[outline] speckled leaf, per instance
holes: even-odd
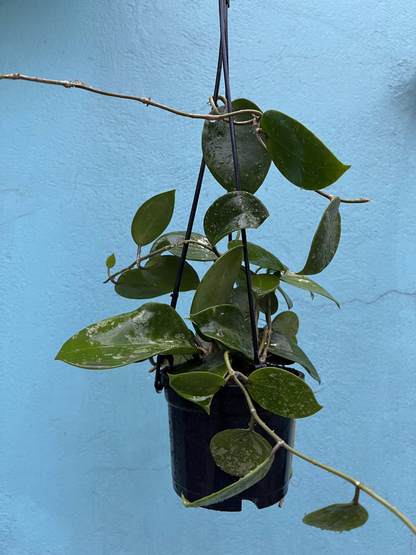
[[[206,507],[230,498],[244,491],[261,480],[267,473],[270,469],[273,459],[266,458],[260,465],[236,482],[217,492],[193,502],[189,502],[182,493],[182,501],[185,507]]]
[[[173,214],[175,199],[175,191],[171,190],[154,196],[141,205],[137,211],[132,221],[131,232],[133,239],[138,246],[144,246],[152,242],[161,235],[169,224]]]
[[[202,136],[202,147],[204,159],[208,168],[216,180],[228,191],[232,191],[236,189],[233,158],[232,154],[229,123],[222,121],[216,121],[212,122],[206,121],[204,125]],[[270,155],[262,148],[254,134],[253,125],[235,125],[235,132],[239,164],[241,189],[254,194],[263,182],[268,172],[271,162]],[[252,109],[259,110],[257,105],[247,99],[237,99],[232,102],[233,110]],[[246,121],[252,119],[251,113],[235,116],[235,121]],[[219,107],[220,114],[226,112],[226,107]]]
[[[253,359],[253,350],[251,342],[251,333],[242,313],[237,306],[231,305],[219,305],[204,310],[198,313],[192,314],[190,318],[197,328],[205,336],[220,342],[228,348],[242,353],[248,358]]]
[[[304,267],[298,274],[312,275],[317,274],[324,270],[332,260],[337,250],[341,234],[341,217],[339,211],[340,199],[336,196],[329,204],[325,210],[315,233],[311,246],[307,261]]]
[[[351,502],[344,504],[334,504],[311,513],[307,514],[303,519],[303,523],[324,530],[339,532],[349,531],[364,525],[367,521],[369,516],[367,511],[362,505]]]
[[[214,253],[207,249],[212,247],[207,238],[200,234],[192,232],[191,235],[191,239],[200,242],[208,248],[191,243],[188,244],[187,259],[195,261],[214,261],[218,258]],[[185,240],[186,231],[179,231],[177,232],[172,232],[165,234],[158,238],[152,246],[150,252],[153,252],[163,247],[180,242]],[[168,252],[172,254],[181,257],[183,245],[180,245],[169,250]]]
[[[247,244],[250,263],[261,268],[273,270],[278,271],[283,271],[287,270],[287,267],[281,263],[281,261],[274,255],[265,249],[253,243],[249,242]],[[229,249],[242,244],[242,240],[233,240],[227,244]]]
[[[200,371],[177,374],[168,374],[171,387],[182,397],[202,407],[210,415],[210,408],[213,396],[226,384],[224,378],[214,373]]]
[[[235,191],[226,194],[217,199],[208,209],[204,218],[204,229],[206,236],[213,246],[224,237],[229,234],[240,229],[251,228],[258,228],[270,214],[264,204],[253,195],[244,191]]]
[[[173,368],[172,374],[179,374],[191,372],[208,372],[216,374],[224,378],[228,372],[224,357],[224,351],[219,351],[211,354],[198,360],[190,360]]]
[[[152,302],[142,305],[138,310],[109,318],[87,327],[72,337],[63,345],[56,358],[74,366],[98,370],[114,368],[140,361],[159,354],[196,354],[200,352],[194,345],[192,333],[187,327],[185,323],[173,308],[165,304]]]
[[[309,291],[314,294],[318,294],[327,298],[333,301],[340,308],[338,301],[334,297],[322,287],[315,282],[308,278],[302,275],[299,275],[293,272],[287,271],[280,275],[280,279],[288,284],[301,289]]]
[[[114,253],[108,257],[106,261],[106,265],[108,269],[110,269],[114,267],[116,263],[116,259]]]
[[[308,129],[304,125],[290,117],[278,111],[270,110],[264,113],[261,119],[261,127],[266,135],[265,143],[273,162],[286,179],[297,186],[309,190],[317,190],[327,187],[339,179],[350,167],[341,163],[329,149]]]
[[[270,314],[272,315],[277,312],[278,308],[278,301],[275,293],[273,292],[258,300],[260,301],[259,302],[259,309],[261,313],[267,314],[267,298],[271,299],[270,300]]]
[[[201,311],[209,307],[224,304],[227,302],[235,281],[240,270],[242,259],[242,247],[235,247],[222,255],[209,269],[206,273],[197,289],[193,299],[190,312],[193,314]]]
[[[279,331],[274,331],[272,334],[269,352],[297,363],[301,364],[310,375],[313,378],[321,384],[321,381],[318,373],[314,366],[307,356],[297,344]]]
[[[213,437],[210,443],[210,450],[217,466],[230,475],[243,477],[258,466],[268,457],[272,450],[272,448],[268,441],[260,435],[252,430],[246,429],[229,429],[218,433]]]
[[[280,292],[284,299],[286,303],[289,310],[292,308],[293,308],[293,303],[288,294],[279,286],[278,285],[277,290]]]
[[[293,312],[289,311],[285,311],[280,313],[274,318],[273,323],[273,330],[280,332],[287,337],[296,343],[297,343],[296,335],[299,329],[299,319],[297,315]]]
[[[278,286],[280,282],[279,276],[272,274],[257,274],[251,273],[251,282],[253,294],[257,299],[261,299],[270,293],[274,292]],[[237,279],[237,286],[247,289],[247,285],[245,272],[241,271],[240,272]]]
[[[302,418],[310,416],[319,411],[322,407],[317,402],[312,390],[302,379],[291,373],[280,368],[267,367],[256,370],[249,377],[248,391],[254,400],[265,409],[275,414],[292,419]]]

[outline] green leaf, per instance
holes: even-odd
[[[114,253],[108,257],[106,261],[106,265],[108,269],[110,269],[114,267],[116,263],[116,259]]]
[[[311,246],[307,261],[304,267],[298,274],[304,274],[308,275],[317,274],[324,270],[332,260],[337,250],[341,234],[341,217],[339,211],[340,199],[336,196],[329,204],[325,210],[315,233]]]
[[[229,234],[240,229],[253,228],[258,228],[265,220],[270,215],[263,203],[250,193],[243,191],[235,191],[226,194],[214,201],[207,211],[204,220],[204,231],[209,241],[214,245],[224,237]]]
[[[276,275],[272,274],[255,274],[251,272],[251,282],[253,295],[258,299],[262,298],[269,294],[274,292],[278,286],[280,282],[280,278]],[[247,285],[245,272],[241,271],[240,272],[237,279],[237,286],[247,289]]]
[[[283,271],[287,270],[287,267],[281,263],[281,261],[274,255],[265,249],[253,243],[248,242],[247,244],[250,263],[251,264],[258,266],[261,268],[273,270],[278,271]],[[238,245],[242,245],[242,240],[233,240],[228,243],[228,249],[232,248]]]
[[[309,291],[314,294],[318,294],[327,298],[333,301],[340,308],[338,301],[329,294],[324,288],[320,286],[315,282],[310,279],[303,276],[290,271],[286,271],[280,275],[280,279],[285,282],[295,287],[305,290]]]
[[[144,246],[150,243],[160,236],[169,224],[173,214],[175,199],[175,191],[171,190],[154,196],[145,202],[137,211],[132,221],[131,232],[133,239],[138,246]]]
[[[228,371],[224,358],[224,351],[219,351],[211,354],[198,360],[192,360],[174,367],[172,374],[179,374],[191,372],[208,372],[216,374],[224,378]]]
[[[299,363],[319,384],[321,381],[318,373],[314,366],[307,356],[296,343],[279,331],[273,331],[271,338],[271,344],[270,342],[269,352],[281,357],[288,359],[293,362]]]
[[[229,429],[218,433],[213,437],[210,443],[210,450],[217,466],[227,473],[234,476],[244,476],[253,470],[258,466],[268,457],[272,450],[270,443],[258,433],[248,429]]]
[[[224,378],[214,373],[197,371],[198,372],[192,372],[177,374],[168,374],[171,387],[182,397],[194,403],[200,405],[210,415],[210,408],[213,396],[226,384]]]
[[[313,415],[322,408],[316,400],[312,390],[302,379],[291,373],[280,368],[267,367],[256,370],[249,377],[248,391],[255,401],[266,410],[284,417],[294,419],[307,417]]]
[[[229,122],[217,121],[212,122],[206,121],[204,125],[202,136],[202,147],[204,159],[208,168],[216,180],[228,191],[236,190],[234,167],[231,145]],[[239,165],[241,190],[254,194],[262,184],[268,172],[271,162],[270,155],[262,148],[254,134],[253,125],[235,125],[235,132]],[[257,105],[247,99],[237,99],[232,102],[233,110],[252,109],[259,110]],[[235,116],[235,121],[246,121],[252,119],[251,113]],[[226,113],[226,107],[219,107],[219,113]]]
[[[224,304],[227,302],[232,289],[240,269],[243,255],[241,247],[235,247],[222,255],[209,269],[206,273],[196,291],[190,310],[191,314],[199,312],[209,307]]]
[[[248,358],[253,359],[253,349],[251,341],[251,332],[247,325],[242,312],[235,305],[219,305],[204,310],[198,313],[192,314],[190,318],[200,332],[205,336],[218,341],[230,349],[243,353]]]
[[[351,502],[344,504],[334,504],[311,513],[307,514],[303,519],[303,523],[324,530],[328,530],[338,532],[349,531],[364,525],[367,521],[369,516],[367,511],[362,505]]]
[[[206,248],[202,246],[191,243],[188,244],[187,259],[195,261],[214,261],[218,258],[214,253],[207,249],[212,249],[212,246],[206,237],[197,233],[191,233],[191,239],[199,242],[206,246]],[[153,252],[163,247],[180,242],[185,240],[186,231],[178,231],[176,232],[172,232],[165,234],[158,238],[152,246],[150,252]],[[183,245],[180,245],[169,250],[168,252],[172,254],[180,257],[182,253]]]
[[[273,292],[259,300],[259,309],[262,313],[267,314],[267,298],[271,299],[270,300],[270,314],[272,315],[277,312],[278,308],[278,301],[276,296],[274,292]]]
[[[247,288],[239,287],[235,287],[231,292],[227,304],[231,304],[239,308],[243,315],[245,321],[249,321],[250,317],[249,301],[248,296]]]
[[[135,299],[143,299],[154,298],[169,293],[173,291],[180,261],[179,257],[173,256],[156,257],[148,261],[144,268],[130,270],[122,274],[118,279],[115,289],[116,293],[123,297]],[[199,284],[199,278],[195,270],[186,261],[181,282],[180,291],[189,291],[197,288]]]
[[[173,308],[165,304],[152,302],[142,305],[138,310],[109,318],[87,327],[72,337],[63,345],[56,358],[74,366],[97,370],[114,368],[141,361],[160,354],[187,354],[192,355],[200,352],[194,345],[192,334],[182,319]]]
[[[185,507],[206,507],[226,500],[244,491],[261,480],[267,473],[270,469],[273,459],[266,458],[261,464],[236,482],[217,492],[193,502],[189,502],[182,493],[182,501]]]
[[[296,335],[297,335],[299,328],[299,319],[297,315],[293,312],[285,311],[278,314],[273,321],[273,329],[281,333],[296,343],[297,343]]]
[[[278,285],[277,290],[280,292],[284,299],[286,303],[289,310],[292,308],[293,308],[293,303],[292,301],[285,291],[279,286]]]
[[[339,179],[350,167],[341,163],[329,149],[308,129],[304,125],[290,117],[278,111],[270,110],[264,113],[261,119],[261,127],[266,136],[264,141],[273,162],[286,179],[295,185],[304,189],[315,190],[327,187]]]

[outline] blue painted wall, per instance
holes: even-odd
[[[104,373],[75,369],[53,360],[62,343],[78,329],[108,316],[134,309],[137,303],[117,297],[109,286],[102,286],[105,258],[114,250],[121,264],[135,258],[129,233],[130,221],[140,203],[156,193],[176,188],[178,201],[172,229],[184,227],[199,166],[201,124],[131,102],[96,96],[85,92],[21,82],[0,81],[0,216],[1,304],[0,551],[6,555],[182,555],[195,552],[207,555],[250,553],[391,555],[416,553],[416,540],[398,519],[363,495],[371,517],[366,527],[341,536],[308,528],[300,522],[305,513],[334,502],[350,501],[352,486],[296,460],[292,485],[282,510],[274,507],[260,511],[248,503],[240,515],[185,509],[171,488],[166,407],[163,397],[155,395],[147,363]],[[331,189],[344,197],[370,196],[371,205],[342,206],[343,234],[337,257],[319,280],[342,304],[341,312],[327,299],[293,293],[301,323],[299,341],[321,373],[323,385],[317,396],[325,410],[297,425],[297,448],[362,480],[416,521],[414,494],[416,466],[415,378],[416,240],[416,71],[415,10],[408,1],[308,0],[293,2],[232,0],[229,16],[232,95],[249,97],[263,108],[278,109],[307,124],[352,169]],[[184,110],[203,112],[215,78],[218,32],[216,1],[121,1],[0,0],[0,73],[15,72],[58,79],[77,79],[106,90],[143,95]],[[286,183],[274,170],[258,194],[269,206],[272,216],[254,235],[294,269],[302,267],[315,228],[327,201]],[[223,191],[208,175],[199,214]],[[184,294],[180,305],[183,310],[190,297]]]

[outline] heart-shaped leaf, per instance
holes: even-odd
[[[333,301],[340,308],[338,301],[334,297],[322,287],[315,282],[308,278],[302,275],[299,275],[293,272],[287,271],[284,273],[280,274],[280,279],[285,282],[295,287],[305,290],[309,291],[313,294],[318,294],[327,298]]]
[[[268,269],[276,271],[283,271],[287,270],[287,267],[281,263],[281,261],[274,255],[265,249],[253,243],[249,242],[247,244],[250,263],[251,264],[258,266],[261,268]],[[242,244],[242,240],[233,240],[228,243],[229,249]]]
[[[160,236],[169,224],[173,214],[175,199],[175,191],[171,190],[154,196],[145,202],[137,211],[132,221],[131,232],[133,239],[138,246],[144,246],[150,243]]]
[[[312,390],[302,379],[287,371],[280,368],[265,367],[254,371],[249,378],[248,390],[250,394],[257,403],[265,409],[275,414],[292,419],[302,418],[310,416],[319,411],[322,407],[317,402]]]
[[[251,342],[251,333],[248,327],[241,311],[235,305],[219,305],[204,310],[198,313],[192,314],[190,318],[200,332],[205,336],[220,342],[228,348],[242,353],[248,358],[253,359],[253,348]]]
[[[279,331],[273,331],[269,348],[269,352],[281,357],[285,358],[293,362],[296,362],[302,365],[309,374],[319,383],[321,383],[321,381],[318,373],[314,366],[307,356],[297,344]]]
[[[193,502],[189,502],[182,494],[182,501],[185,507],[206,507],[226,500],[244,491],[261,480],[267,473],[270,469],[273,459],[266,458],[260,465],[236,482],[217,492]]]
[[[242,257],[242,247],[235,247],[222,255],[209,269],[206,273],[196,291],[191,307],[191,314],[197,313],[209,307],[227,303],[228,299],[241,267]]]
[[[224,121],[205,121],[202,136],[202,147],[204,159],[208,168],[216,180],[228,191],[236,190],[233,158],[232,154],[229,123]],[[271,162],[270,155],[262,148],[254,134],[253,125],[235,125],[235,132],[240,174],[241,190],[254,194],[262,184],[268,172]],[[232,102],[233,110],[251,109],[259,110],[257,105],[247,99],[237,99]],[[251,113],[235,116],[234,121],[247,121],[252,119]],[[226,107],[219,107],[219,113],[226,113]]]
[[[336,196],[329,204],[325,210],[315,233],[311,246],[307,261],[304,267],[298,274],[312,275],[317,274],[324,270],[332,260],[337,250],[341,234],[341,217],[339,211],[340,199]]]
[[[268,441],[256,432],[248,429],[229,429],[218,433],[213,437],[210,443],[210,450],[217,466],[227,473],[234,476],[244,476],[261,464],[267,458],[271,452],[272,448]]]
[[[114,253],[108,257],[106,261],[106,265],[108,269],[110,269],[114,267],[116,263],[116,259]]]
[[[293,312],[285,311],[280,313],[274,318],[273,323],[273,330],[277,331],[281,333],[296,343],[298,342],[296,336],[298,332],[299,328],[299,319],[297,315]]]
[[[206,237],[200,234],[192,232],[191,235],[191,240],[198,241],[199,245],[192,243],[188,243],[187,259],[195,261],[214,261],[218,258],[212,251],[212,246]],[[185,240],[186,232],[184,231],[180,231],[176,232],[172,232],[165,234],[158,238],[152,246],[150,252],[153,252],[163,247],[181,242]],[[180,257],[182,253],[183,245],[169,249],[169,253]]]
[[[311,513],[307,514],[303,519],[303,523],[324,530],[328,530],[338,532],[349,531],[364,525],[367,521],[369,516],[367,511],[361,504],[351,502],[344,504],[334,504]]]
[[[142,305],[138,310],[109,318],[87,327],[72,337],[63,345],[56,358],[74,366],[97,370],[114,368],[141,361],[160,354],[186,354],[190,355],[199,353],[194,344],[192,334],[182,319],[173,308],[165,304],[152,302]]]
[[[217,199],[209,208],[206,213],[204,220],[204,231],[209,241],[214,245],[224,237],[229,234],[240,229],[251,228],[258,228],[265,220],[269,216],[269,212],[262,202],[250,193],[243,191],[235,191],[226,194]]]
[[[171,387],[182,397],[194,403],[200,405],[210,415],[210,408],[213,396],[226,384],[224,378],[214,373],[197,371],[178,374],[168,374]]]
[[[350,167],[341,163],[329,149],[308,129],[304,125],[279,111],[269,110],[262,115],[261,122],[261,127],[266,135],[265,143],[273,162],[286,179],[297,186],[309,190],[317,190],[327,187],[339,179]]]

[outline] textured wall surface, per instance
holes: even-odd
[[[138,205],[157,192],[177,189],[177,207],[171,229],[184,229],[199,166],[201,123],[127,101],[101,97],[86,92],[22,82],[0,81],[0,218],[1,302],[0,552],[9,555],[174,555],[301,554],[416,555],[416,539],[397,518],[363,494],[362,501],[371,514],[366,527],[340,535],[308,528],[300,522],[305,513],[332,503],[350,501],[353,487],[297,459],[285,506],[258,510],[248,502],[238,515],[184,508],[171,487],[166,405],[163,396],[155,395],[147,363],[101,373],[77,369],[53,360],[62,343],[76,331],[106,317],[135,309],[137,302],[117,297],[111,287],[102,285],[106,257],[114,251],[120,264],[132,262],[135,251],[128,228]],[[278,109],[305,123],[351,168],[331,190],[344,197],[370,196],[370,205],[342,205],[343,232],[340,247],[332,265],[317,280],[341,302],[340,312],[329,300],[300,291],[292,294],[301,322],[299,341],[320,372],[324,383],[316,398],[326,407],[318,415],[297,423],[297,448],[362,480],[416,521],[415,489],[416,459],[416,341],[416,189],[416,13],[409,1],[303,0],[296,2],[268,0],[231,0],[230,19],[231,89],[234,97],[249,97],[263,109]],[[219,33],[216,1],[81,0],[0,0],[0,73],[17,72],[56,79],[80,79],[97,88],[145,96],[181,109],[203,113],[214,84]],[[326,200],[288,184],[273,167],[259,194],[272,214],[260,230],[250,233],[295,270],[301,268]],[[223,190],[207,175],[199,216]],[[190,297],[184,294],[180,301],[183,316]]]

